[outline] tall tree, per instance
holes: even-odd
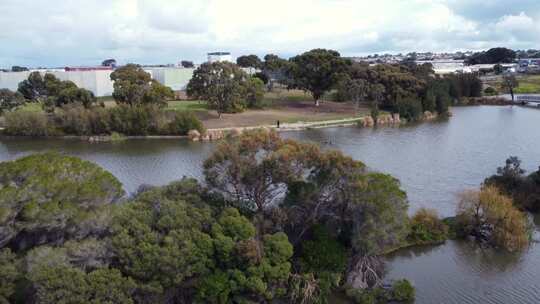
[[[182,67],[187,68],[192,68],[194,67],[194,63],[192,61],[182,60],[181,63]]]
[[[101,64],[102,66],[115,67],[117,64],[116,60],[111,58],[112,59],[107,59],[102,62]]]
[[[216,109],[220,118],[222,113],[231,112],[237,112],[242,110],[244,106],[245,89],[244,85],[248,75],[236,65],[228,62],[214,62],[212,63],[205,63],[198,67],[195,71],[192,78],[187,85],[187,94],[192,97],[206,100],[212,108]]]
[[[339,79],[340,74],[346,71],[349,62],[343,59],[337,51],[322,49],[315,49],[294,57],[290,59],[291,65],[289,72],[293,82],[292,86],[299,89],[310,91],[313,97],[316,106],[318,106],[321,97],[336,84]]]
[[[131,106],[136,106],[144,104],[155,104],[162,107],[167,106],[167,100],[174,98],[174,92],[168,87],[161,84],[157,81],[152,79],[150,74],[144,71],[139,65],[129,64],[117,69],[110,75],[114,87],[113,96],[117,103],[122,104],[127,104]]]
[[[249,68],[253,68],[258,69],[262,67],[262,62],[258,56],[253,54],[251,55],[247,55],[241,56],[236,59],[237,63],[240,67]]]
[[[23,96],[18,92],[14,92],[8,89],[0,89],[0,114],[2,114],[8,111],[11,111],[23,105],[24,105],[25,101]]]

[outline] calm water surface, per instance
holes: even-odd
[[[458,193],[465,189],[476,187],[511,155],[518,155],[523,161],[523,167],[529,171],[535,170],[540,164],[540,110],[511,107],[469,107],[452,109],[454,116],[447,121],[422,124],[408,127],[371,129],[343,128],[323,129],[283,133],[287,137],[316,142],[326,148],[339,149],[368,165],[372,169],[392,174],[400,179],[403,187],[408,193],[412,212],[421,207],[436,208],[442,216],[454,215]],[[540,303],[540,247],[535,242],[525,253],[518,255],[503,254],[480,249],[466,242],[451,241],[441,246],[401,250],[388,258],[388,279],[407,277],[414,283],[417,289],[417,303]],[[0,161],[9,160],[31,153],[48,150],[57,150],[96,162],[114,174],[124,185],[127,192],[134,192],[140,184],[162,185],[184,176],[201,177],[201,163],[211,152],[215,145],[207,143],[194,143],[176,140],[130,140],[118,143],[104,143],[92,144],[75,140],[0,139]],[[540,220],[536,220],[535,240],[540,239]]]

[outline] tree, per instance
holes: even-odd
[[[258,69],[262,67],[262,62],[258,56],[256,55],[245,55],[237,58],[236,62],[240,67],[249,68],[253,68]]]
[[[39,72],[33,72],[29,74],[28,79],[24,80],[18,84],[18,92],[24,96],[28,100],[36,101],[44,99],[48,94],[45,86],[45,82],[42,76]]]
[[[245,94],[244,85],[248,75],[236,65],[228,62],[214,62],[212,63],[205,63],[198,67],[195,71],[192,78],[187,85],[187,91],[188,95],[194,98],[200,98],[208,101],[209,105],[217,111],[220,118],[222,113],[242,111],[245,105]]]
[[[519,86],[519,82],[518,81],[514,75],[508,74],[510,75],[507,75],[503,76],[503,81],[502,85],[505,91],[507,91],[511,96],[513,102],[514,100],[514,89],[518,87]]]
[[[0,89],[0,114],[2,114],[9,111],[12,111],[23,105],[24,105],[25,101],[22,95],[18,92],[12,92],[11,90],[7,89]]]
[[[511,63],[515,60],[516,56],[516,52],[510,49],[498,47],[496,48],[492,48],[487,51],[483,52],[475,53],[473,55],[466,59],[466,63],[471,65],[480,64],[494,64],[507,63]]]
[[[494,65],[493,69],[496,75],[499,75],[503,73],[504,71],[504,69],[502,65],[501,64],[498,64]]]
[[[45,102],[45,106],[54,109],[54,107],[59,107],[70,104],[78,103],[82,104],[85,108],[89,108],[97,102],[97,100],[93,93],[87,89],[75,87],[70,87],[60,91],[57,96],[49,97]]]
[[[117,63],[116,60],[111,58],[112,59],[107,59],[102,62],[101,65],[103,66],[112,67],[116,67]]]
[[[301,168],[297,171],[293,165],[302,153],[316,152],[317,148],[311,145],[300,144],[294,141],[281,139],[276,132],[269,132],[262,130],[248,131],[237,139],[225,142],[219,145],[213,154],[203,164],[205,180],[212,190],[223,195],[241,210],[248,210],[258,215],[261,226],[265,211],[272,206],[277,204],[283,197],[286,190],[286,181],[302,173]],[[262,226],[258,227],[262,230]]]
[[[114,86],[113,96],[118,104],[127,104],[132,107],[144,104],[155,104],[161,107],[167,106],[167,99],[171,99],[174,98],[174,92],[169,88],[152,79],[150,74],[144,71],[139,65],[129,64],[115,70],[110,76]]]
[[[269,90],[272,91],[275,81],[280,82],[286,81],[287,75],[286,71],[290,63],[285,59],[281,58],[274,54],[268,54],[264,56],[264,61],[262,64],[262,71],[266,76],[267,81]]]
[[[192,61],[182,60],[181,63],[182,67],[187,68],[192,68],[194,67],[194,63]]]
[[[513,206],[512,199],[500,193],[498,189],[492,186],[487,186],[478,191],[468,191],[463,193],[457,209],[457,214],[458,226],[464,235],[471,235],[479,242],[502,248],[512,252],[522,249],[528,245],[531,231],[526,215]]]
[[[6,249],[0,249],[0,303],[10,303],[8,299],[15,292],[16,280],[20,278],[20,273],[18,267],[18,263],[15,254],[10,251],[12,250],[4,248]]]
[[[108,206],[124,194],[122,186],[114,176],[93,163],[81,160],[75,157],[65,156],[55,153],[46,153],[28,156],[12,161],[0,163],[0,226],[0,248],[7,246],[16,251],[25,250],[39,244],[60,244],[69,239],[81,239],[88,236],[103,234],[107,229],[110,211]]]
[[[264,90],[264,84],[262,80],[257,77],[248,77],[244,85],[246,100],[248,108],[263,108]]]
[[[133,202],[123,205],[115,221],[112,243],[118,260],[118,267],[126,275],[136,281],[139,287],[138,300],[145,303],[158,303],[166,300],[178,303],[192,303],[196,299],[201,302],[218,303],[229,303],[233,298],[258,302],[280,296],[280,291],[285,285],[291,266],[289,260],[292,255],[292,247],[284,233],[265,234],[259,241],[255,239],[256,230],[249,220],[233,208],[214,208],[210,198],[195,180],[185,179],[164,187],[148,190],[138,195]]]
[[[66,304],[71,303],[113,303],[130,304],[134,303],[132,297],[135,290],[135,284],[131,279],[123,277],[121,273],[116,269],[102,268],[86,273],[82,270],[68,265],[41,265],[32,269],[28,276],[33,288],[35,291],[34,299],[39,303],[47,304],[62,303]]]
[[[11,71],[14,72],[20,72],[27,71],[30,70],[26,67],[18,66],[12,66]]]
[[[289,59],[292,65],[289,72],[293,82],[292,86],[299,89],[310,91],[315,101],[315,105],[318,106],[320,98],[329,90],[336,85],[339,75],[345,71],[347,67],[347,61],[342,58],[338,52],[332,50],[320,49],[315,49]]]

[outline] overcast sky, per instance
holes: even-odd
[[[144,63],[175,63],[183,59],[201,62],[209,51],[230,51],[235,56],[253,53],[260,55],[274,53],[287,57],[317,47],[334,49],[347,56],[388,52],[478,50],[502,45],[516,49],[540,48],[540,0],[290,0],[101,0],[0,0],[0,68],[14,65],[39,66],[93,65],[107,58],[115,58],[121,63],[131,62]]]

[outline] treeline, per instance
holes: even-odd
[[[21,82],[16,93],[6,90],[0,91],[0,104],[4,114],[5,135],[37,136],[84,135],[110,135],[114,133],[119,133],[125,135],[186,135],[192,128],[203,132],[203,126],[199,119],[189,112],[170,112],[165,110],[168,100],[174,99],[174,92],[169,88],[152,79],[150,74],[146,73],[140,66],[130,64],[117,69],[110,75],[114,83],[113,97],[117,103],[117,107],[107,108],[90,91],[77,87],[72,81],[61,81],[52,74],[48,73],[43,75],[38,72],[30,73],[28,79]],[[38,103],[42,105],[44,112],[34,112],[14,111],[26,103]]]
[[[331,292],[347,290],[347,294],[357,303],[411,302],[414,298],[414,289],[407,280],[396,281],[390,289],[381,285],[385,266],[380,255],[403,244],[409,233],[406,195],[395,178],[384,174],[368,171],[365,165],[336,151],[321,151],[318,146],[279,138],[276,132],[260,131],[249,132],[221,144],[204,164],[205,186],[193,179],[184,179],[163,187],[142,186],[130,199],[125,199],[121,184],[109,173],[94,164],[72,157],[51,153],[33,155],[0,164],[0,301],[16,303],[327,303]]]
[[[371,66],[367,64],[354,62],[342,57],[337,51],[322,49],[314,49],[286,60],[273,55],[266,55],[264,62],[254,55],[239,57],[237,63],[245,67],[261,68],[261,73],[256,75],[268,83],[272,80],[281,83],[291,89],[300,89],[311,93],[317,106],[323,95],[329,92],[335,92],[335,99],[339,101],[348,101],[370,103],[372,108],[372,113],[376,113],[379,108],[393,112],[400,113],[402,117],[412,120],[418,119],[425,111],[436,112],[444,114],[448,111],[448,107],[462,98],[467,97],[481,97],[482,83],[476,75],[459,73],[442,77],[435,74],[430,64],[417,65],[413,62],[405,62],[401,64],[382,64]]]

